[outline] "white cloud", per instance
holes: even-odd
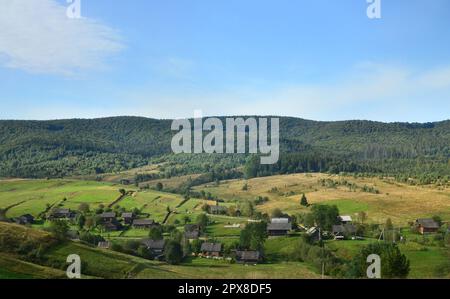
[[[66,14],[66,6],[59,4],[54,0],[2,0],[0,10],[0,60],[0,65],[5,67],[24,70],[33,73],[43,73],[71,75],[83,70],[96,69],[104,67],[107,56],[120,51],[123,47],[119,36],[113,29],[94,20],[86,18],[74,19],[68,18]]]
[[[428,121],[448,118],[448,108],[450,104],[450,77],[446,76],[450,68],[442,68],[423,70],[416,70],[406,67],[368,63],[356,66],[336,76],[335,80],[313,84],[292,83],[274,87],[269,87],[262,85],[250,88],[246,85],[230,87],[226,90],[162,91],[143,89],[120,95],[127,102],[127,114],[169,118],[186,117],[192,116],[194,110],[201,109],[205,115],[268,115],[293,116],[319,120],[332,120],[355,119]],[[131,107],[139,107],[139,111],[133,111]]]

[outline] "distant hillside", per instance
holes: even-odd
[[[152,158],[171,154],[170,143],[173,133],[170,129],[171,121],[134,117],[116,117],[87,120],[83,119],[44,121],[0,121],[0,177],[58,177],[70,175],[92,174],[119,171],[145,165]],[[361,171],[370,166],[375,170],[381,160],[387,163],[396,162],[387,166],[394,165],[396,170],[408,172],[413,168],[422,168],[426,171],[434,171],[445,174],[448,169],[450,153],[450,121],[421,124],[399,123],[386,123],[362,121],[319,122],[293,118],[280,118],[280,127],[282,158],[300,154],[312,156],[319,155],[338,164],[342,162],[366,166],[354,168]],[[233,160],[240,164],[244,164],[241,157]],[[294,166],[293,172],[302,170]],[[386,164],[385,166],[377,170],[384,171]]]

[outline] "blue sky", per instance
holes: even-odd
[[[34,119],[85,118],[124,115],[133,115],[160,118],[191,117],[194,110],[201,109],[205,115],[269,115],[292,116],[318,120],[366,119],[385,121],[436,121],[450,118],[450,2],[446,0],[382,0],[382,18],[376,21],[366,16],[367,0],[270,0],[166,0],[162,1],[146,0],[120,1],[110,0],[81,0],[82,19],[70,19],[66,17],[67,0],[3,0],[0,15],[0,80],[1,119]]]

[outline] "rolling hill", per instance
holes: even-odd
[[[4,120],[0,121],[0,177],[23,177],[36,178],[94,174],[121,171],[145,165],[153,158],[162,156],[172,160],[170,144],[174,132],[170,131],[171,120],[159,120],[137,117],[113,117],[113,118],[40,121],[26,121]],[[338,167],[338,170],[383,172],[387,169],[393,169],[398,172],[412,173],[420,168],[423,173],[449,174],[450,140],[450,121],[421,124],[415,123],[384,123],[368,121],[355,121],[321,122],[285,117],[280,119],[281,159],[292,154],[309,155],[307,159],[317,155],[322,159],[334,160],[333,165],[354,163],[360,167]],[[242,157],[231,158],[230,166],[243,165]],[[226,155],[220,155],[219,159],[225,159]],[[301,171],[295,168],[287,172]],[[328,170],[332,167],[328,166],[321,171]],[[283,172],[278,168],[272,172]],[[286,159],[291,164],[297,162]]]

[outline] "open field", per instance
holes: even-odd
[[[34,216],[38,216],[42,212],[46,210],[47,205],[53,205],[61,203],[65,207],[75,209],[82,203],[89,203],[93,208],[101,204],[107,205],[111,203],[120,196],[119,190],[121,186],[108,183],[104,183],[89,181],[63,180],[15,180],[11,181],[0,181],[0,210],[15,204],[19,204],[7,210],[7,217],[16,217],[28,213]],[[67,200],[63,202],[66,197]]]
[[[295,174],[258,178],[247,180],[232,180],[222,182],[218,185],[210,184],[194,187],[196,191],[204,190],[229,202],[237,202],[247,199],[251,200],[261,196],[269,197],[269,201],[257,207],[259,211],[270,212],[277,207],[287,213],[297,213],[306,211],[300,204],[301,193],[305,193],[310,204],[330,204],[337,205],[342,214],[348,214],[352,215],[363,210],[368,213],[368,221],[376,223],[383,223],[387,218],[391,218],[394,223],[404,225],[417,218],[438,215],[445,219],[450,219],[450,188],[440,189],[430,186],[410,186],[385,179],[344,177],[335,175],[319,174]],[[355,191],[345,186],[327,187],[319,183],[319,179],[330,179],[337,182],[344,179],[359,186]],[[379,190],[379,194],[365,192],[360,189],[365,185]],[[242,190],[246,183],[249,190]]]

